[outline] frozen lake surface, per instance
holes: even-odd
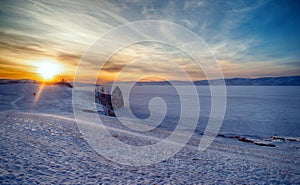
[[[227,99],[226,110],[222,126],[219,132],[221,134],[226,134],[257,138],[268,138],[275,135],[287,137],[300,137],[300,87],[296,86],[227,86]],[[9,110],[19,110],[29,112],[36,112],[61,115],[73,117],[72,96],[72,90],[66,87],[48,86],[43,87],[40,94],[38,94],[40,86],[36,84],[7,84],[1,86],[0,94],[1,100],[0,110],[4,111]],[[130,93],[129,100],[129,106],[122,109],[130,109],[135,117],[145,124],[152,124],[142,121],[150,116],[149,104],[153,98],[161,98],[164,102],[166,106],[162,106],[161,102],[155,105],[152,113],[163,118],[161,124],[155,123],[160,128],[170,131],[174,130],[177,125],[180,116],[181,106],[180,98],[184,98],[190,101],[195,101],[193,96],[188,92],[180,96],[174,87],[170,86],[148,85],[143,86],[134,86]],[[209,86],[197,86],[200,103],[200,116],[195,133],[201,135],[206,127],[211,112],[211,98]],[[84,103],[85,97],[92,96],[94,92],[83,86],[79,87],[83,95],[79,97]],[[82,103],[80,106],[83,111],[92,111],[91,104]],[[189,109],[189,116],[193,117],[197,110]],[[189,126],[188,120],[185,126]],[[97,106],[100,111],[101,107]],[[184,86],[179,87],[184,89]],[[33,93],[37,94],[35,97]]]
[[[219,132],[220,134],[235,135],[246,137],[259,138],[269,138],[275,135],[285,137],[300,137],[300,87],[296,86],[227,86],[227,99],[226,110],[222,126]],[[133,111],[134,116],[143,124],[150,124],[158,125],[158,128],[170,131],[175,129],[179,120],[181,111],[188,111],[187,120],[197,114],[196,110],[190,108],[187,110],[181,110],[181,99],[185,99],[188,101],[195,101],[195,97],[189,92],[179,95],[176,89],[171,86],[146,85],[144,86],[134,86],[129,95],[129,106],[122,109]],[[0,110],[4,111],[9,110],[15,110],[53,114],[73,117],[72,96],[72,90],[66,87],[50,86],[46,86],[42,88],[37,84],[7,84],[1,86],[0,94],[1,100]],[[200,103],[200,116],[195,133],[201,135],[206,127],[211,111],[211,98],[209,86],[197,86]],[[86,98],[93,95],[94,88],[88,88],[84,86],[79,88],[81,92],[79,99],[83,102],[79,105],[82,111],[95,111],[91,106],[92,102],[88,104],[84,102]],[[151,99],[160,97],[164,102],[158,102],[151,111],[157,117],[161,117],[161,123],[151,123],[143,120],[149,117],[151,114],[149,107]],[[190,121],[184,123],[188,129]],[[96,105],[101,112],[101,106]],[[178,87],[185,88],[183,85]]]
[[[294,86],[227,86],[227,101],[225,117],[220,132],[224,133],[248,136],[257,137],[270,137],[274,135],[300,137],[300,87]],[[174,129],[179,118],[181,105],[180,102],[179,95],[174,87],[168,86],[145,86],[135,86],[130,95],[130,107],[136,117],[144,119],[150,115],[149,106],[150,100],[155,97],[161,97],[165,102],[168,109],[167,111],[165,120],[162,122],[161,127],[168,129]],[[197,86],[200,102],[200,119],[198,123],[198,127],[196,133],[202,133],[206,125],[210,115],[211,105],[211,97],[209,87],[205,86]],[[183,98],[191,99],[194,97],[187,92]],[[163,112],[158,105],[157,109],[153,111]],[[193,109],[188,110],[196,115]]]

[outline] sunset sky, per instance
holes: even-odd
[[[26,78],[40,80],[44,77],[39,72],[42,62],[55,63],[60,66],[56,78],[63,77],[72,81],[74,73],[86,49],[103,34],[115,27],[134,21],[151,20],[162,20],[172,22],[182,26],[192,31],[205,41],[215,55],[226,78],[239,77],[281,76],[300,75],[300,3],[296,0],[278,0],[244,1],[238,0],[230,1],[216,0],[202,1],[198,0],[192,1],[135,0],[103,1],[96,0],[88,1],[63,1],[45,0],[31,1],[5,0],[0,2],[0,78],[9,78],[13,79]],[[151,53],[168,55],[172,60],[176,60],[191,76],[193,80],[203,79],[203,75],[186,61],[190,60],[176,48],[158,43],[146,43],[132,45],[121,50],[112,57],[103,69],[104,78],[109,81],[129,62],[133,60]],[[180,80],[180,76],[172,75],[170,66],[162,61],[146,61],[147,65],[141,63],[134,66],[132,70],[128,71],[124,81],[129,80],[137,73],[149,74],[156,72],[168,74],[171,79]],[[87,81],[90,77],[88,70],[82,74],[83,81]],[[98,64],[90,61],[91,68],[97,68]],[[172,36],[172,32],[167,33]]]

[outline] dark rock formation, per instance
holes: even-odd
[[[250,143],[255,143],[253,141],[244,137],[242,137],[238,139],[240,141]]]
[[[275,139],[278,139],[276,136],[273,136],[271,140],[268,140],[262,139],[262,141],[257,141],[249,139],[248,138],[234,135],[230,135],[218,134],[219,137],[228,138],[238,139],[239,141],[243,142],[250,143],[261,146],[276,147],[276,145],[268,142],[272,142],[272,141],[274,138],[275,137]],[[282,138],[279,138],[279,140],[280,139]]]
[[[121,91],[119,87],[116,87],[113,92],[112,95],[104,93],[104,88],[103,86],[100,90],[100,92],[96,90],[95,95],[95,99],[96,103],[103,105],[105,115],[114,117],[116,116],[114,110],[116,110],[124,106],[123,96]]]
[[[116,110],[123,107],[124,105],[123,96],[121,91],[119,87],[116,87],[112,93],[111,97],[111,101],[113,109]]]
[[[275,144],[260,142],[252,142],[256,145],[263,146],[276,147],[276,145]]]
[[[73,88],[73,85],[66,80],[65,79],[61,79],[61,81],[55,83],[56,85],[65,86],[71,88]]]

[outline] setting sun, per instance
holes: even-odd
[[[57,75],[61,72],[61,66],[54,61],[50,61],[50,60],[48,61],[43,61],[39,64],[38,64],[37,68],[38,66],[38,71],[41,76],[46,80],[51,79]]]

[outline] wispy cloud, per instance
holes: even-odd
[[[14,70],[30,76],[35,74],[27,71],[32,70],[33,63],[44,57],[56,59],[68,67],[68,75],[72,76],[71,72],[74,71],[85,51],[93,42],[103,34],[115,27],[134,21],[149,20],[164,20],[176,23],[192,31],[203,39],[215,54],[226,76],[244,76],[279,75],[300,74],[298,62],[300,57],[298,50],[300,41],[298,35],[300,19],[295,13],[296,8],[288,3],[281,2],[280,7],[276,2],[263,0],[253,1],[202,1],[198,0],[176,1],[165,1],[155,0],[145,1],[141,0],[109,1],[48,1],[44,0],[34,1],[5,1],[1,3],[0,12],[0,42],[1,54],[0,58],[1,74],[11,75]],[[196,79],[204,77],[195,70],[195,65],[176,48],[165,45],[142,43],[120,51],[112,57],[103,69],[106,70],[106,74],[116,73],[133,60],[153,53],[157,56],[165,57],[167,56],[186,70]],[[169,73],[170,66],[161,62],[159,69],[154,61],[152,66],[146,68],[142,65],[135,65],[129,73],[141,73],[157,71],[161,73]],[[106,46],[101,46],[99,54],[109,51],[108,47],[113,45],[118,41],[132,40],[123,35],[119,35]],[[170,39],[179,39],[176,31],[163,26],[160,31],[164,33]],[[96,55],[90,57],[88,70],[98,67]],[[137,37],[152,38],[152,34],[136,33],[136,35],[129,35],[129,37]],[[289,11],[293,16],[293,25],[290,21]],[[279,22],[286,22],[282,27]],[[24,71],[20,70],[23,66]]]

